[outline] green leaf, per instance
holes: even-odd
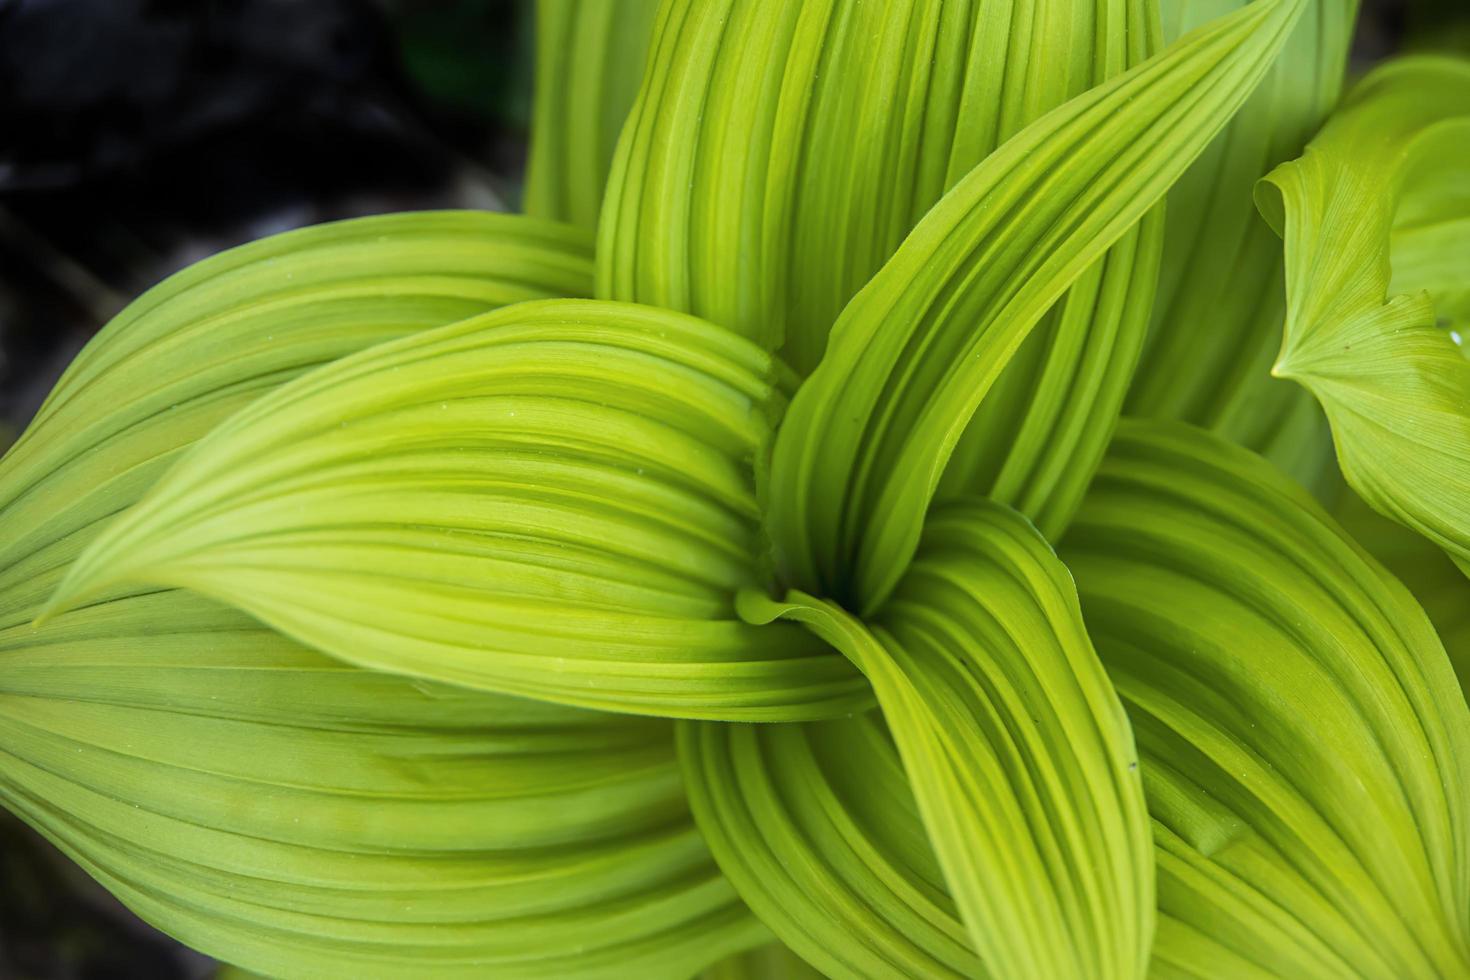
[[[683,976],[766,937],[714,866],[687,813],[668,723],[586,712],[362,671],[307,650],[234,612],[184,591],[120,598],[59,616],[38,633],[18,624],[0,632],[0,800],[47,836],[145,919],[195,948],[271,975],[584,977]]]
[[[1406,586],[1423,608],[1436,629],[1465,692],[1470,696],[1470,582],[1442,550],[1421,536],[1373,511],[1354,492],[1343,491],[1332,513],[1348,533]]]
[[[659,0],[536,0],[535,88],[524,206],[529,215],[568,222],[585,230],[596,227],[617,138],[639,88]]]
[[[523,299],[589,290],[591,268],[587,236],[531,218],[463,213],[361,219],[288,233],[210,259],[169,279],[124,311],[82,353],[0,469],[0,801],[37,827],[147,920],[198,949],[273,974],[443,975],[560,976],[687,975],[724,954],[766,939],[713,866],[687,815],[668,728],[360,671],[301,647],[239,613],[179,591],[116,595],[33,628],[29,622],[77,553],[117,511],[134,502],[189,445],[237,409],[315,366],[373,344]]]
[[[702,834],[744,901],[787,945],[828,977],[883,976],[964,977],[982,973],[931,847],[896,750],[880,719],[871,713],[853,719],[803,724],[745,725],[691,722],[680,725],[679,745],[688,796]]]
[[[1128,723],[1086,635],[1071,578],[1032,526],[1006,508],[981,500],[939,508],[929,519],[923,548],[873,625],[866,626],[833,604],[792,592],[784,605],[746,592],[744,613],[762,622],[781,616],[799,620],[854,660],[872,683],[951,894],[985,975],[1000,977],[1142,977],[1153,929],[1153,874],[1144,805]],[[800,934],[817,915],[797,905],[785,923],[747,886],[753,873],[739,865],[760,838],[780,839],[779,825],[762,825],[729,841],[711,834],[711,848],[737,887],[786,943],[806,955]],[[814,961],[825,971],[864,942],[883,943],[911,958],[893,971],[906,975],[919,957],[874,927],[856,929],[864,938]],[[697,820],[703,829],[743,803],[760,817],[761,799],[726,795],[724,804],[692,792]],[[838,975],[868,975],[876,950],[867,960],[841,964]],[[955,961],[927,942],[922,952],[955,970]],[[845,888],[861,884],[865,874],[837,869]],[[887,933],[902,932],[901,919],[886,924]],[[692,747],[685,731],[685,758]]]
[[[735,618],[733,596],[759,580],[759,533],[751,461],[764,452],[777,402],[770,358],[739,337],[690,317],[626,304],[552,301],[515,307],[383,345],[326,366],[254,402],[200,442],[136,508],[112,525],[74,565],[54,604],[66,608],[119,583],[188,587],[233,604],[306,644],[354,663],[520,695],[613,710],[744,720],[795,720],[844,714],[871,702],[865,685],[852,666],[794,626],[759,630]]]
[[[793,402],[777,443],[771,476],[769,524],[786,581],[868,612],[891,590],[917,545],[923,518],[951,452],[985,395],[1030,329],[1072,283],[1143,216],[1242,103],[1268,68],[1305,4],[1299,0],[1261,0],[1186,37],[1162,54],[1051,111],[1002,146],[944,196],[841,315],[825,358]]]
[[[250,401],[312,368],[377,343],[523,300],[559,295],[583,295],[590,289],[590,245],[586,236],[565,226],[509,215],[445,212],[375,217],[322,225],[282,234],[215,256],[174,275],[129,305],[76,357],[20,440],[0,461],[0,626],[28,621],[55,587],[60,573],[105,520],[137,500],[184,448]]]
[[[1305,491],[1259,457],[1199,430],[1180,425],[1129,423],[1122,427],[1061,552],[1076,576],[1089,631],[1132,719],[1156,841],[1160,922],[1155,969],[1164,976],[1463,976],[1470,966],[1470,714],[1433,628],[1407,591],[1343,533]]]
[[[1424,57],[1386,65],[1365,78],[1300,159],[1272,171],[1257,191],[1263,213],[1285,237],[1288,307],[1281,350],[1273,372],[1301,383],[1327,411],[1343,475],[1368,505],[1435,542],[1465,569],[1470,563],[1470,366],[1450,329],[1466,312],[1466,291],[1470,286],[1470,193],[1465,190],[1463,162],[1470,153],[1470,61]],[[1391,293],[1395,286],[1429,291]]]
[[[1254,207],[1252,193],[1256,181],[1277,164],[1298,154],[1338,100],[1358,0],[1326,0],[1309,5],[1260,86],[1169,192],[1164,263],[1148,342],[1124,409],[1130,415],[1179,419],[1209,428],[1268,457],[1309,486],[1321,486],[1334,469],[1326,421],[1307,393],[1269,375],[1285,305],[1280,244]],[[1163,4],[1165,37],[1172,38],[1244,4],[1241,0],[1169,0]]]
[[[867,3],[684,0],[670,5],[655,44],[650,73],[619,148],[599,239],[599,295],[688,311],[775,347],[801,373],[810,373],[822,356],[834,320],[935,202],[998,146],[1042,113],[1145,58],[1156,46],[1155,14],[1141,0],[1055,0],[1017,5],[1007,0]],[[1103,451],[1144,336],[1163,227],[1154,213],[1089,269],[1032,333],[955,448],[942,497],[985,494],[1018,507],[1047,531],[1060,530]]]
[[[821,976],[797,956],[778,944],[772,944],[756,949],[736,954],[705,970],[698,980],[821,980]]]
[[[942,4],[913,0],[876,4],[766,0],[675,0],[666,6],[655,33],[647,78],[628,120],[611,175],[599,242],[599,295],[691,312],[776,348],[803,374],[817,365],[834,319],[943,193],[1028,121],[1149,54],[1156,32],[1148,6],[1136,0],[1049,0],[1020,7],[994,0]]]

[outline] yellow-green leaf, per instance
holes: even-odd
[[[313,367],[375,343],[523,299],[589,290],[590,258],[586,236],[544,221],[467,212],[374,218],[304,229],[219,255],[171,278],[124,311],[78,358],[0,471],[0,802],[36,826],[148,921],[201,950],[271,974],[372,975],[623,976],[626,969],[677,977],[766,938],[713,866],[686,814],[668,726],[602,716],[366,672],[307,650],[236,612],[179,590],[112,596],[34,628],[29,622],[75,556],[115,512],[134,502],[184,449],[233,411]]]
[[[1156,974],[1173,977],[1279,976],[1452,977],[1470,973],[1470,715],[1432,625],[1406,590],[1353,543],[1305,491],[1259,457],[1191,426],[1125,423],[1061,550],[1077,579],[1089,631],[1132,720],[1157,847],[1160,928],[1154,954]]]
[[[1068,287],[1143,216],[1242,103],[1271,64],[1305,3],[1300,0],[1261,0],[1182,39],[1167,51],[1056,108],[1005,143],[944,196],[839,317],[826,357],[795,398],[779,436],[771,473],[769,522],[782,572],[790,583],[866,611],[877,607],[902,573],[917,544],[924,516],[951,452],[989,389],[1028,332]]]
[[[20,624],[0,630],[0,801],[36,827],[146,920],[203,952],[272,975],[584,977],[660,976],[674,980],[767,937],[722,878],[688,816],[668,723],[580,711],[360,670],[310,651],[232,611],[187,592],[173,591],[110,600],[57,618],[39,632]]]
[[[611,162],[621,128],[637,94],[659,0],[536,0],[535,87],[529,152],[525,180],[525,212],[534,216],[568,222],[583,229],[595,229]]]
[[[801,375],[817,366],[837,316],[941,196],[1008,138],[1052,107],[1143,60],[1157,45],[1156,13],[1142,0],[1077,0],[854,3],[774,0],[679,1],[665,9],[647,79],[620,146],[599,238],[599,295],[688,311],[774,346]],[[1105,446],[1145,333],[1162,232],[1161,216],[1154,213],[1086,271],[1041,322],[982,405],[948,467],[943,497],[986,494],[1023,510],[1047,532],[1063,527]]]
[[[852,719],[801,724],[750,725],[692,722],[680,724],[679,746],[687,793],[702,834],[744,901],[786,944],[829,977],[907,976],[960,977],[980,975],[981,969],[928,840],[896,749],[879,718],[871,713]]]
[[[250,401],[313,368],[382,341],[448,323],[510,303],[558,295],[585,295],[590,288],[591,264],[588,236],[562,225],[515,216],[469,212],[391,215],[327,224],[279,235],[220,254],[174,275],[125,308],[75,359],[21,438],[0,461],[0,627],[30,619],[55,586],[61,570],[106,519],[136,501],[186,446]]]
[[[1343,476],[1370,506],[1440,545],[1462,568],[1470,570],[1470,365],[1458,345],[1470,281],[1470,195],[1465,186],[1465,161],[1470,158],[1470,60],[1422,57],[1383,66],[1363,80],[1299,159],[1275,169],[1258,188],[1262,212],[1285,237],[1288,309],[1275,375],[1296,380],[1314,395],[1328,414]]]
[[[1086,635],[1071,578],[1044,541],[1020,515],[987,501],[950,504],[932,514],[918,557],[874,622],[867,626],[833,604],[793,592],[785,604],[746,593],[744,613],[763,622],[782,615],[802,622],[855,660],[872,684],[910,781],[921,817],[984,977],[1139,977],[1145,970],[1153,928],[1153,873],[1144,806],[1129,725]],[[787,944],[802,949],[768,911],[763,914]],[[716,857],[725,867],[732,849],[715,844]],[[860,961],[847,964],[846,975],[867,975]],[[711,817],[696,803],[696,818],[704,827]],[[730,872],[738,889],[746,877]]]
[[[783,351],[802,374],[816,366],[835,317],[943,193],[1013,133],[1048,109],[1146,57],[1156,32],[1150,10],[1137,0],[1047,0],[1018,7],[1004,0],[966,0],[944,4],[913,0],[868,5],[817,0],[673,0],[658,19],[647,77],[628,121],[609,184],[608,208],[600,229],[599,295],[691,312]]]
[[[1425,538],[1373,511],[1354,493],[1344,489],[1336,502],[1333,514],[1352,538],[1366,549],[1407,587],[1426,612],[1437,631],[1464,690],[1470,695],[1470,583],[1444,552]]]
[[[871,702],[865,683],[848,663],[793,625],[758,630],[735,617],[734,594],[760,581],[758,516],[751,465],[764,450],[778,403],[769,356],[730,332],[687,316],[627,304],[548,300],[514,307],[376,347],[326,366],[256,401],[202,440],[136,508],[109,527],[73,567],[56,600],[67,607],[116,584],[135,583],[191,588],[237,606],[310,646],[365,666],[590,707],[706,718],[787,720],[844,714]]]
[[[1280,243],[1253,207],[1254,183],[1277,164],[1298,154],[1339,98],[1358,0],[1324,0],[1309,5],[1261,85],[1169,192],[1164,262],[1148,341],[1124,409],[1130,415],[1180,419],[1209,428],[1264,455],[1311,486],[1323,486],[1334,468],[1325,418],[1306,393],[1270,375],[1285,306]],[[1244,4],[1242,0],[1166,0],[1162,5],[1165,36],[1170,39]]]

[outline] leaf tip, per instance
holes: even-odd
[[[43,628],[59,616],[82,607],[124,581],[129,577],[94,544],[86,548],[67,570],[61,581],[32,621],[33,628]]]
[[[92,587],[86,580],[86,576],[82,576],[82,581],[78,582],[77,568],[75,564],[67,573],[63,580],[31,622],[32,628],[39,629],[48,625],[57,617],[78,607],[91,595],[101,590]]]

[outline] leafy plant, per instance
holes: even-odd
[[[1455,347],[1470,293],[1470,66],[1447,58],[1406,60],[1374,71],[1333,111],[1355,9],[1351,0],[1222,0],[1205,8],[1127,0],[848,3],[839,0],[544,0],[527,215],[444,213],[369,218],[284,234],[204,261],[143,295],[82,351],[0,469],[0,798],[153,924],[224,961],[283,976],[950,976],[1036,977],[1463,976],[1470,971],[1470,714],[1446,649],[1465,661],[1462,568],[1470,546],[1470,367]],[[1399,526],[1378,524],[1333,477],[1323,406],[1348,484]]]

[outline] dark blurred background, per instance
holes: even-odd
[[[353,215],[438,207],[515,208],[519,198],[531,97],[533,0],[0,0],[0,450],[23,427],[70,358],[126,302],[173,271],[231,245],[301,225]],[[0,811],[0,980],[211,977],[217,967],[145,926],[30,831]],[[1470,0],[1364,0],[1353,63],[1357,71],[1405,47],[1456,47],[1470,53],[1464,15]]]
[[[0,428],[23,426],[74,351],[127,301],[172,271],[230,245],[328,218],[432,207],[503,208],[517,199],[530,104],[532,19],[531,0],[373,3],[368,0],[0,0]]]

